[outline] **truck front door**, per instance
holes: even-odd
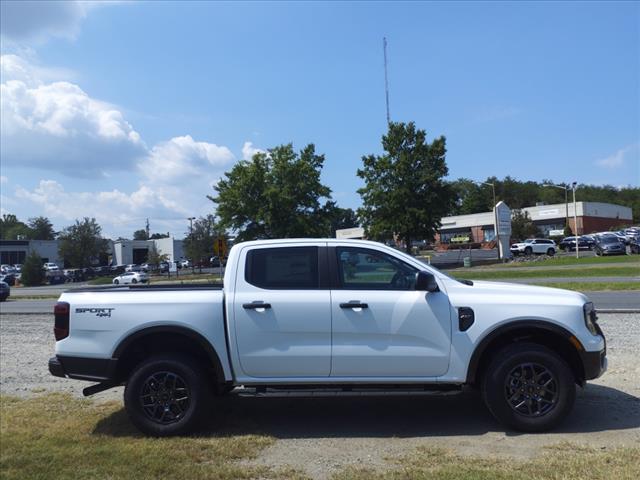
[[[239,360],[244,374],[251,377],[328,377],[330,372],[331,352],[331,301],[329,288],[320,281],[321,275],[327,268],[325,243],[312,244],[308,243],[301,246],[252,247],[241,257],[236,277],[233,304],[234,322]]]
[[[338,246],[329,256],[330,262],[335,263],[332,293],[333,343],[331,377],[433,377],[445,374],[448,369],[451,338],[450,307],[448,297],[442,292],[415,291],[415,276],[418,270],[398,257],[374,249]]]

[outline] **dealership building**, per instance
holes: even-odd
[[[572,231],[580,235],[609,230],[613,227],[620,227],[631,224],[633,220],[631,208],[614,204],[594,202],[576,202],[575,209],[575,215],[577,222],[577,230],[574,219],[574,203],[564,204],[541,205],[520,209],[527,214],[538,228],[541,236],[546,236],[564,229],[567,218]],[[490,211],[474,214],[445,217],[441,219],[441,225],[435,241],[442,244],[450,244],[453,238],[455,242],[466,242],[485,243],[493,241],[495,237],[494,224],[494,213]]]
[[[109,250],[107,258],[97,260],[101,264],[119,265],[140,264],[146,261],[149,249],[154,245],[160,254],[167,254],[169,262],[184,259],[183,241],[172,238],[164,238],[149,240],[127,240],[109,241]],[[34,251],[42,258],[43,262],[52,262],[64,268],[64,263],[58,252],[58,240],[0,240],[0,264],[23,264],[30,251]]]

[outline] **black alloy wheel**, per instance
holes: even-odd
[[[486,405],[495,418],[503,424],[516,430],[528,432],[537,432],[549,430],[557,426],[570,412],[575,400],[576,390],[574,374],[565,360],[556,353],[543,345],[524,342],[517,342],[505,347],[494,355],[491,361],[482,372],[481,391]]]
[[[506,400],[515,412],[528,417],[542,416],[548,413],[556,406],[558,399],[558,381],[555,375],[543,365],[532,363],[525,363],[515,366],[505,379],[504,392]]]
[[[179,421],[185,414],[189,407],[190,401],[190,392],[184,379],[173,372],[165,371],[153,373],[145,380],[139,395],[139,400],[143,411],[150,420],[163,425],[167,425]]]

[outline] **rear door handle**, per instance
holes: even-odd
[[[261,301],[255,301],[251,303],[245,303],[242,305],[244,309],[268,309],[272,308],[270,303],[265,303]]]
[[[344,303],[340,303],[340,308],[360,308],[364,309],[369,307],[367,303],[362,303],[358,301],[350,301],[352,302]]]

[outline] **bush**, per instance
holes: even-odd
[[[26,286],[39,286],[45,281],[45,274],[43,270],[43,265],[41,257],[33,250],[26,258],[21,270],[21,283]]]

